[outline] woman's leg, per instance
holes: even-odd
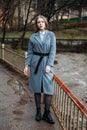
[[[44,95],[44,98],[45,108],[43,116],[43,120],[46,120],[48,123],[53,124],[55,123],[50,114],[50,108],[52,99],[52,95]]]
[[[50,110],[51,103],[52,97],[52,95],[45,95],[44,97],[45,109],[46,110]]]
[[[36,110],[37,112],[35,117],[36,121],[40,121],[41,119],[41,93],[35,93],[34,95],[36,107]]]

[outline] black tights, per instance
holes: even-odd
[[[34,95],[36,107],[38,109],[42,108],[41,107],[41,93],[35,93]]]
[[[52,97],[52,95],[49,95],[45,94],[44,97],[45,109],[46,110],[50,110],[51,103]],[[41,93],[36,93],[34,94],[36,107],[38,109],[42,108],[41,107]]]

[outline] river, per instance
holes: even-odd
[[[70,53],[65,52],[63,53],[57,53],[56,58],[56,62],[57,60],[58,64],[55,64],[54,71],[60,78],[68,87],[75,96],[79,98],[80,102],[81,100],[82,102],[86,107],[87,105],[87,53]]]

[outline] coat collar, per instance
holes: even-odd
[[[40,32],[39,31],[35,33],[34,39],[35,38],[37,41],[38,39],[38,42],[42,43],[40,44],[45,43],[45,41],[49,33],[48,32],[50,31],[46,30],[44,35],[43,42],[41,40],[40,36]]]

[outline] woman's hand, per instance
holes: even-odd
[[[28,73],[28,66],[25,66],[24,71],[24,73],[27,77]]]
[[[46,66],[45,72],[48,73],[49,73],[51,69],[50,66]]]

